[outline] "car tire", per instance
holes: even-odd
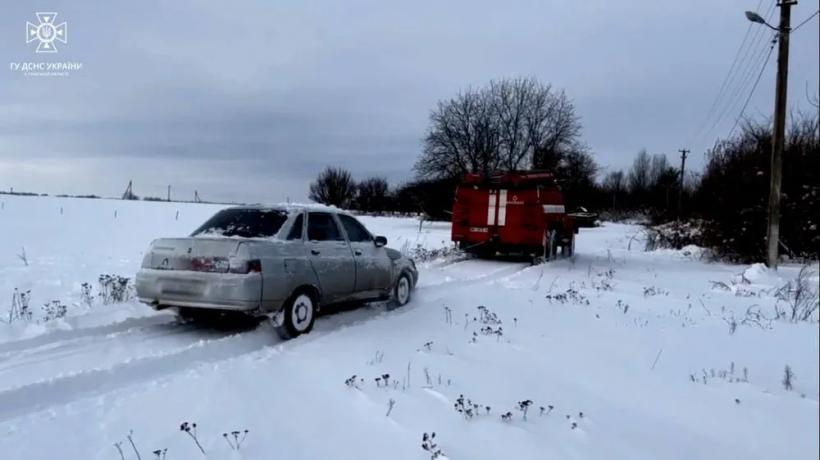
[[[411,276],[408,273],[404,272],[398,278],[393,288],[393,291],[390,303],[392,307],[400,307],[409,303],[412,296],[413,285]]]
[[[282,339],[287,340],[297,337],[299,335],[309,333],[313,327],[317,310],[315,297],[305,291],[298,291],[291,296],[285,304],[282,310],[273,317],[272,321],[277,332]]]

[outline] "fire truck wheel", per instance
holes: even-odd
[[[557,253],[558,244],[557,237],[557,231],[553,230],[550,230],[545,232],[543,240],[544,260],[548,261],[556,259]]]
[[[562,255],[565,257],[572,257],[574,254],[574,249],[575,243],[574,236],[572,236],[569,242],[562,246]]]

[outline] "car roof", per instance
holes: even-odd
[[[280,203],[271,205],[259,204],[232,206],[226,209],[268,210],[280,210],[288,212],[309,211],[329,212],[338,214],[351,215],[348,211],[332,206],[313,203]]]

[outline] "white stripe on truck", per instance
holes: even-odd
[[[505,189],[500,190],[500,194],[498,202],[498,225],[503,226],[505,225],[506,215],[507,190]]]
[[[565,209],[564,205],[543,205],[543,212],[546,213],[564,213]]]
[[[497,205],[497,197],[493,191],[489,191],[488,196],[487,221],[487,225],[495,225],[496,222],[495,213]]]

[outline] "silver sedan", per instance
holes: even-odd
[[[414,262],[396,250],[385,247],[387,240],[382,236],[374,236],[352,215],[333,208],[298,206],[257,207],[230,207],[220,211],[187,238],[161,238],[151,243],[136,277],[136,288],[138,299],[156,309],[176,307],[183,316],[212,311],[234,311],[256,316],[269,315],[282,337],[289,338],[311,331],[318,308],[342,303],[387,300],[398,306],[408,303],[419,276]]]

